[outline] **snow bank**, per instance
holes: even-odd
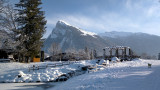
[[[138,60],[122,62],[110,64],[111,65],[103,70],[92,73],[85,74],[78,76],[74,78],[69,79],[68,81],[56,86],[54,88],[48,89],[51,90],[91,90],[158,90],[160,89],[159,85],[160,81],[159,75],[160,75],[159,69],[160,71],[160,61],[152,60],[146,60],[136,59]],[[152,64],[152,68],[148,68],[147,64],[150,63]]]

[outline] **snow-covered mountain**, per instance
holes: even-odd
[[[126,37],[133,34],[134,33],[128,32],[121,32],[114,31],[110,32],[100,33],[99,36],[103,37],[107,36],[108,37],[115,38],[122,37]]]
[[[160,54],[160,36],[152,35],[144,33],[137,33],[123,32],[119,32],[113,31],[115,32],[107,32],[99,34],[102,38],[108,41],[112,42],[112,44],[124,46],[128,46],[132,48],[137,54],[141,55],[143,53],[147,53],[149,55],[153,55],[157,56],[158,54],[159,52]]]
[[[73,26],[69,24],[64,21],[60,20],[61,21],[58,21],[55,27],[52,32],[49,36],[45,41],[44,44],[44,51],[47,52],[50,47],[52,43],[58,43],[62,49],[62,51],[64,51],[70,48],[74,48],[78,50],[79,49],[85,49],[83,48],[87,47],[91,49],[95,49],[99,51],[102,51],[104,47],[109,46],[109,43],[107,42],[96,34],[94,33],[88,32],[81,29]]]
[[[44,46],[44,51],[47,52],[50,47],[52,43],[58,43],[62,49],[62,51],[64,51],[70,48],[81,49],[85,49],[83,48],[87,47],[91,49],[96,49],[101,52],[101,56],[102,54],[102,49],[107,46],[114,46],[118,45],[123,46],[128,46],[132,48],[136,54],[141,55],[142,53],[146,53],[153,56],[153,55],[157,56],[160,51],[160,36],[152,35],[144,33],[140,33],[122,32],[118,32],[114,31],[112,32],[108,32],[102,33],[97,35],[97,34],[85,31],[79,28],[73,26],[61,20],[59,21],[58,21],[55,27],[52,32],[49,36],[45,41]]]

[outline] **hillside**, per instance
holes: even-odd
[[[135,52],[140,55],[143,53],[147,53],[149,55],[154,56],[152,55],[157,56],[160,51],[160,36],[152,35],[144,33],[138,33],[122,32],[117,32],[113,31],[115,32],[108,32],[101,34],[99,34],[102,38],[108,41],[111,41],[112,44],[117,45],[123,46],[127,46],[131,47],[134,51]]]
[[[115,31],[111,32],[107,32],[98,34],[98,35],[94,33],[88,32],[79,28],[73,26],[69,24],[64,21],[60,20],[61,21],[58,21],[55,27],[52,32],[49,36],[45,41],[44,44],[44,48],[43,48],[46,53],[48,53],[48,49],[49,49],[52,43],[58,43],[60,46],[63,52],[70,48],[73,48],[77,50],[82,49],[83,49],[86,47],[93,50],[94,49],[96,49],[98,51],[99,55],[102,55],[102,50],[104,47],[113,46],[127,46],[131,47],[134,52],[139,55],[146,54],[155,58],[153,59],[156,59],[156,57],[160,51],[160,36],[152,35],[144,33],[140,33],[122,32],[117,32]]]
[[[94,49],[95,49],[100,52],[102,52],[103,48],[107,46],[110,46],[110,44],[111,43],[107,42],[99,36],[94,33],[88,32],[76,27],[70,25],[63,21],[58,21],[55,27],[52,32],[49,36],[45,41],[44,44],[44,51],[47,52],[48,52],[48,50],[52,43],[58,43],[62,49],[62,51],[64,51],[70,48],[75,48],[76,50],[80,49],[84,49],[85,47],[89,47],[88,48],[93,50]]]

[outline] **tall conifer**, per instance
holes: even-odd
[[[21,55],[26,57],[30,57],[32,58],[38,55],[39,55],[41,48],[41,47],[43,43],[41,40],[42,37],[45,31],[46,19],[45,21],[44,13],[43,11],[39,11],[42,9],[38,6],[42,4],[41,0],[20,0],[18,4],[16,4],[17,9],[19,13],[19,17],[15,20],[18,22],[18,26],[20,43],[19,48],[18,46]]]

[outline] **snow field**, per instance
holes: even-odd
[[[119,62],[115,63],[110,62],[109,66],[104,67],[100,67],[101,65],[97,67],[102,68],[99,70],[100,71],[87,73],[77,76],[71,78],[65,82],[62,82],[58,84],[54,83],[48,83],[44,84],[45,82],[41,85],[41,83],[39,83],[38,87],[32,87],[32,85],[28,87],[29,86],[24,88],[30,88],[28,90],[32,88],[34,90],[38,88],[40,86],[48,85],[51,87],[46,89],[47,90],[160,90],[159,84],[160,82],[160,77],[159,79],[160,73],[160,61],[156,60],[148,60],[136,59],[132,61]],[[16,83],[19,79],[19,82],[26,80],[27,83],[31,78],[34,83],[38,80],[45,81],[53,79],[57,76],[68,72],[69,71],[73,70],[77,70],[82,66],[93,65],[98,65],[96,62],[99,60],[89,60],[87,61],[81,61],[74,64],[70,64],[70,65],[55,67],[57,68],[50,67],[41,70],[28,72],[28,66],[31,66],[36,64],[39,65],[44,65],[49,64],[54,62],[36,63],[25,64],[21,63],[0,63],[1,70],[0,71],[0,81],[4,80],[5,82],[12,82],[15,80]],[[19,83],[14,85],[11,83],[11,86],[9,83],[8,83],[1,84],[2,88],[2,89],[6,90],[16,88],[23,89],[24,87],[20,87],[22,86],[20,85],[25,83]],[[17,79],[18,78],[12,77],[15,75],[19,75],[17,74],[21,74],[22,77]],[[101,64],[107,61],[103,60],[100,60],[99,64]],[[152,64],[151,68],[148,68],[148,63]],[[11,87],[4,87],[2,86],[7,86],[8,85]],[[29,85],[26,83],[25,84],[25,85]],[[33,83],[28,83],[31,84]]]
[[[55,90],[160,90],[159,84],[160,82],[160,77],[159,79],[160,74],[159,69],[160,71],[160,61],[156,60],[146,60],[136,59],[138,60],[115,63],[110,64],[110,66],[99,71],[91,73],[81,75],[70,79],[66,82],[62,83],[61,85],[57,85],[57,86],[51,89],[48,90],[50,90],[54,89]],[[148,63],[152,64],[152,68],[148,68]]]

